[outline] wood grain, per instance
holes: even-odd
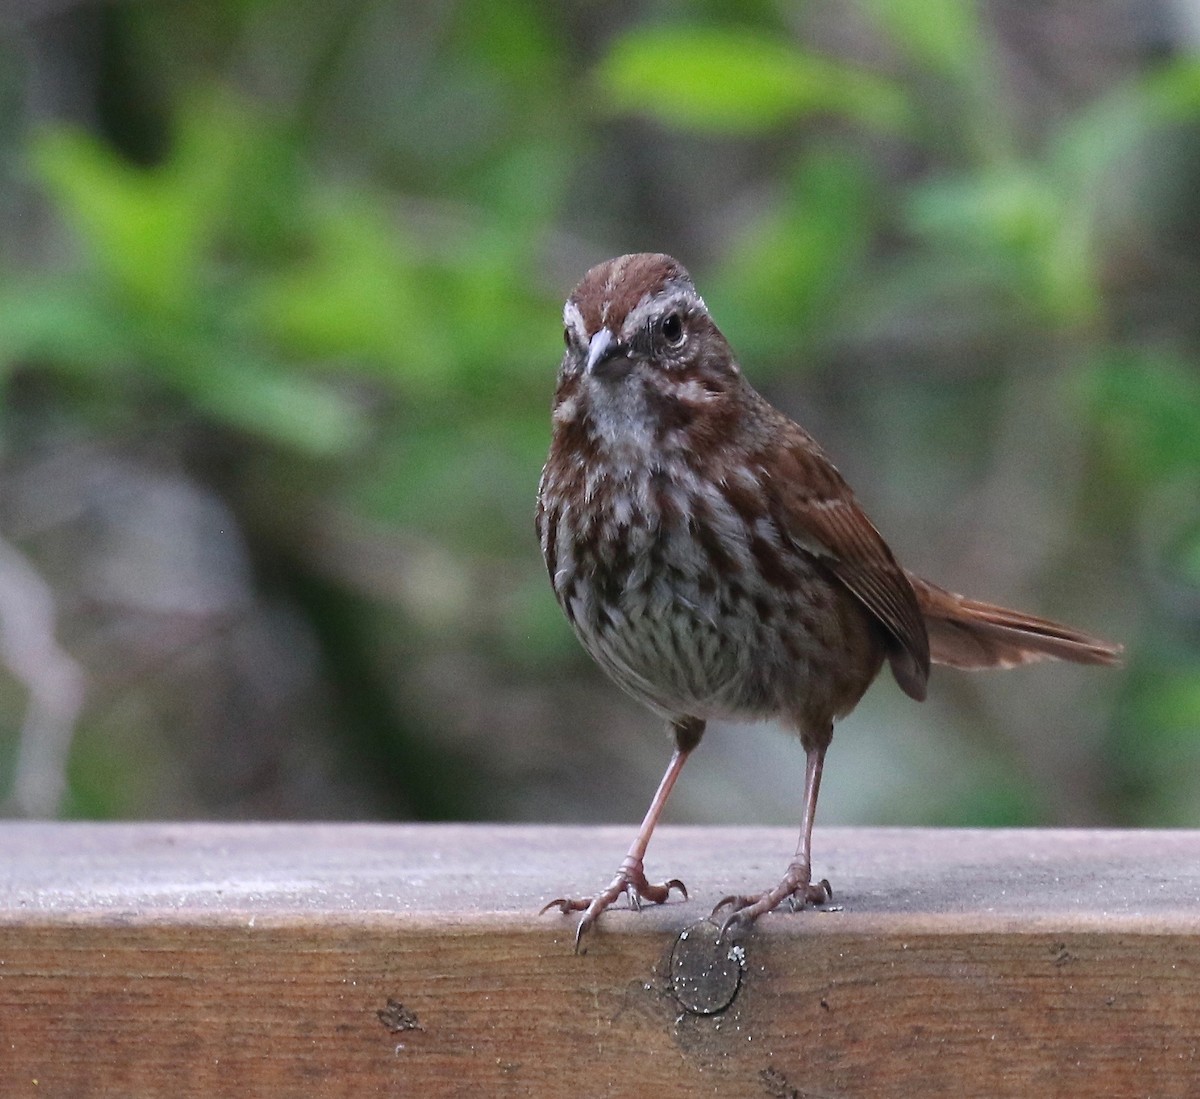
[[[715,950],[706,914],[720,895],[774,884],[795,843],[790,831],[662,828],[650,850],[650,876],[681,876],[692,890],[692,901],[606,915],[585,956],[571,953],[572,919],[535,913],[546,898],[607,882],[628,841],[628,829],[434,826],[4,824],[0,837],[0,1096],[625,1096],[1200,1096],[1200,833],[1030,831],[817,830],[817,873],[831,878],[841,910],[768,916],[749,936]]]

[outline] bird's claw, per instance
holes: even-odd
[[[657,884],[649,882],[639,861],[635,863],[627,861],[605,889],[591,898],[558,898],[549,902],[540,910],[539,916],[556,907],[564,916],[573,912],[583,912],[575,934],[575,952],[580,953],[583,936],[595,923],[599,916],[623,894],[628,898],[631,908],[640,912],[643,902],[662,904],[668,900],[672,889],[678,889],[684,899],[688,900],[688,892],[682,880],[673,879]]]
[[[809,905],[824,905],[833,900],[833,893],[829,880],[823,879],[817,883],[812,883],[799,878],[793,881],[790,873],[773,889],[758,895],[731,894],[721,899],[711,912],[712,918],[722,909],[730,905],[733,910],[721,925],[720,938],[735,927],[747,928],[762,915],[773,910],[786,900],[793,913]]]
[[[571,912],[585,910],[590,903],[591,898],[580,899],[564,898],[551,900],[539,910],[539,917],[553,908],[558,908],[562,915],[566,915]]]

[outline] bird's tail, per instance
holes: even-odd
[[[932,663],[963,669],[1005,668],[1045,659],[1058,659],[1083,664],[1113,665],[1119,663],[1122,648],[1057,622],[967,598],[949,591],[909,573],[909,578],[925,620]]]

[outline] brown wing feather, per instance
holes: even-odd
[[[791,539],[815,554],[884,627],[893,642],[887,653],[896,680],[905,692],[919,701],[925,697],[930,665],[930,651],[925,622],[908,577],[897,563],[885,541],[858,504],[849,486],[812,440],[796,429],[800,437],[783,453],[779,468],[785,499],[785,526]]]

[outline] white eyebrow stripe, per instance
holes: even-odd
[[[577,337],[580,343],[587,344],[587,336],[581,311],[574,301],[569,300],[564,304],[563,315],[564,325],[572,330]]]
[[[681,286],[673,290],[645,296],[639,302],[628,314],[622,329],[622,337],[627,339],[646,324],[651,317],[668,311],[673,305],[686,312],[697,311],[707,313],[707,309],[703,300],[691,287]]]

